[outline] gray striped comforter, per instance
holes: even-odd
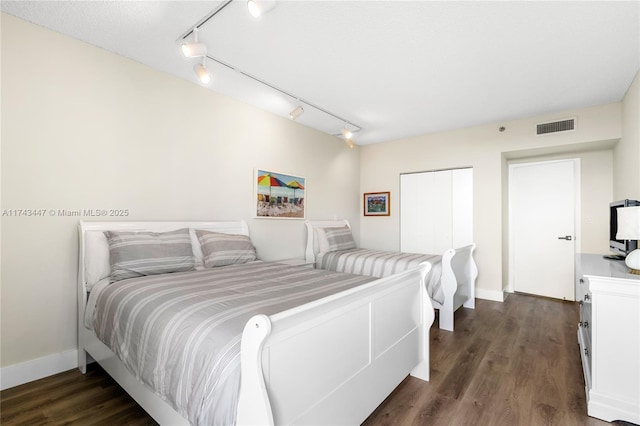
[[[198,271],[183,272],[127,279],[108,285],[97,298],[93,326],[99,338],[117,354],[137,378],[149,386],[193,424],[206,425],[229,425],[235,423],[240,381],[240,342],[244,325],[254,315],[260,313],[270,315],[373,280],[374,278],[259,261]]]
[[[431,255],[386,251],[382,251],[358,248],[354,249],[319,253],[316,257],[316,268],[345,273],[378,277],[385,277],[416,266],[422,262],[429,261],[432,265],[432,269],[427,278],[426,286],[431,299],[441,304],[444,300],[444,295],[442,291],[440,278],[442,273],[442,255]]]

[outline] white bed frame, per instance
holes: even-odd
[[[473,257],[473,253],[475,249],[475,243],[459,248],[446,250],[442,255],[442,269],[441,284],[444,296],[444,301],[442,305],[432,299],[433,307],[439,310],[439,328],[450,331],[454,331],[454,312],[462,306],[475,310],[475,283],[478,273],[477,267]],[[315,263],[315,257],[318,252],[315,229],[320,228],[348,226],[351,230],[350,224],[346,219],[341,220],[305,221],[307,229],[307,241],[305,253],[307,263]]]
[[[360,424],[408,374],[429,381],[429,331],[434,319],[433,307],[422,282],[432,265],[424,264],[419,267],[382,279],[273,315],[256,315],[246,323],[241,342],[241,386],[237,412],[237,425],[307,424]],[[248,227],[244,221],[228,222],[79,222],[78,310],[78,367],[86,373],[87,354],[94,358],[159,424],[175,425],[188,424],[187,420],[133,376],[115,354],[83,325],[87,296],[84,262],[85,254],[85,235],[87,231],[124,230],[168,231],[185,227],[248,235]]]

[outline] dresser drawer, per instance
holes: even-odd
[[[584,307],[587,305],[581,305],[580,307],[581,315],[578,329],[579,337],[579,341],[581,344],[580,350],[582,351],[582,359],[588,363],[584,366],[590,371],[591,370],[592,348],[591,332],[592,326],[589,314],[589,319],[584,319],[583,315]],[[587,309],[591,309],[590,304]]]
[[[579,280],[582,296],[579,301],[580,309],[580,314],[579,327],[583,335],[586,348],[589,352],[591,351],[592,333],[593,324],[592,319],[592,295],[589,289],[589,279],[580,276]]]

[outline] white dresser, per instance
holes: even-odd
[[[578,328],[578,340],[581,352],[588,411],[588,415],[607,421],[622,420],[640,424],[640,276],[629,274],[626,266],[623,261],[608,260],[597,254],[578,254],[576,261],[576,299],[580,304],[580,320]]]

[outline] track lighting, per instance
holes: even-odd
[[[254,18],[258,18],[273,9],[276,5],[276,0],[247,0],[247,7],[249,12]]]
[[[295,109],[290,112],[289,116],[291,120],[296,120],[299,116],[303,114],[304,110],[299,104]]]
[[[354,148],[353,136],[353,132],[348,128],[348,123],[345,123],[345,127],[341,130],[341,134],[344,139],[346,145],[350,148]]]
[[[207,48],[205,44],[198,41],[198,29],[217,15],[229,5],[236,2],[232,0],[222,0],[216,9],[212,11],[183,33],[176,42],[181,43],[183,54],[188,58],[202,58],[202,62],[194,65],[194,71],[202,84],[207,85],[211,82],[212,76],[206,66],[207,59],[211,60],[248,78],[286,96],[290,101],[295,100],[298,104],[289,114],[290,120],[296,120],[305,112],[300,103],[310,108],[315,112],[321,112],[343,123],[344,127],[341,131],[331,135],[343,139],[349,148],[354,148],[353,133],[361,131],[363,127],[347,120],[305,99],[300,98],[294,94],[276,86],[256,76],[242,70],[207,53]],[[247,0],[247,7],[252,16],[257,18],[273,9],[276,5],[277,0]],[[193,42],[188,44],[185,40],[193,34]]]
[[[203,57],[203,62],[199,63],[194,66],[194,70],[199,79],[201,83],[206,85],[210,83],[211,79],[211,76],[209,72],[206,67],[204,58]]]
[[[203,43],[189,43],[182,45],[182,51],[186,58],[191,58],[202,57],[206,55],[207,51],[207,46]]]
[[[202,57],[206,56],[207,52],[207,48],[205,44],[198,42],[198,28],[193,28],[194,39],[194,43],[183,43],[181,47],[183,53],[185,57],[189,58]]]

